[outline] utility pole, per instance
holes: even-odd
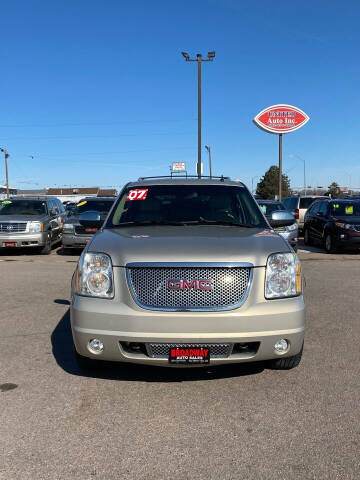
[[[9,187],[8,170],[7,160],[9,156],[9,155],[7,152],[7,150],[3,148],[0,148],[0,151],[4,153],[5,166],[6,178],[6,184],[7,198],[11,197],[10,196],[9,191]]]
[[[279,196],[278,201],[281,202],[282,200],[282,135],[280,132],[279,137],[279,177],[278,196]]]
[[[212,168],[211,151],[211,147],[209,146],[205,146],[206,150],[208,151],[209,157],[209,164],[210,178],[212,178]]]
[[[215,53],[216,52],[212,51],[207,53],[207,59],[203,58],[201,54],[197,54],[195,59],[191,59],[188,53],[184,52],[181,52],[183,56],[187,62],[197,62],[198,66],[198,154],[197,169],[197,173],[199,180],[201,177],[201,131],[202,119],[201,104],[202,106],[201,99],[201,63],[204,62],[213,61],[215,57]]]

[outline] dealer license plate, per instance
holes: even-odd
[[[206,346],[198,345],[192,345],[188,347],[187,346],[179,345],[170,348],[169,355],[169,363],[174,364],[208,364],[210,361],[210,348]]]
[[[85,228],[85,232],[88,233],[96,233],[98,229],[96,228]]]
[[[3,242],[3,247],[14,247],[16,246],[16,242]]]

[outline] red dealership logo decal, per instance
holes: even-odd
[[[290,105],[280,104],[282,105],[275,105],[262,110],[253,120],[258,127],[268,132],[280,134],[281,133],[287,133],[296,130],[304,125],[308,122],[309,118],[307,114],[298,108]]]

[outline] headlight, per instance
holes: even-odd
[[[63,233],[73,233],[74,231],[74,225],[72,224],[65,223],[63,226]]]
[[[288,231],[293,231],[297,229],[297,224],[295,223],[291,225],[286,227]]]
[[[270,299],[290,297],[297,296],[301,294],[302,287],[301,283],[301,270],[299,261],[296,254],[292,253],[276,253],[269,256],[268,259],[266,268],[265,291],[265,298]]]
[[[31,221],[29,222],[28,223],[28,231],[31,233],[38,233],[43,231],[43,224],[40,222],[35,221]]]
[[[80,257],[77,269],[77,293],[81,295],[108,298],[113,298],[114,294],[113,277],[113,270],[110,257],[103,253],[83,253]]]
[[[349,224],[338,222],[336,222],[335,225],[339,227],[344,229],[349,230],[357,231],[355,227],[355,225]]]

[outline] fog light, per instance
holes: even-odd
[[[275,343],[274,348],[275,352],[280,354],[283,353],[287,352],[289,348],[289,344],[287,340],[283,339],[281,339]]]
[[[99,354],[103,352],[104,346],[100,339],[93,339],[89,341],[88,345],[88,349],[91,353],[95,354]]]

